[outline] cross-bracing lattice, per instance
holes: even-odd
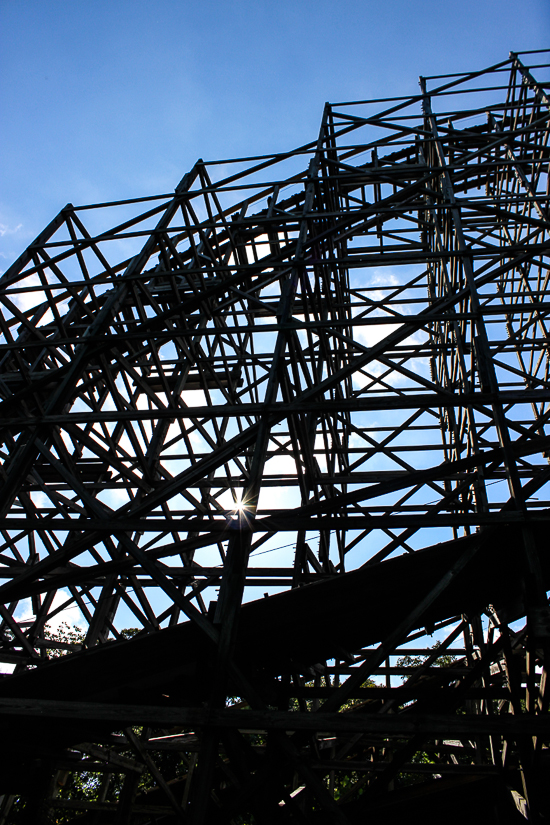
[[[131,823],[397,822],[417,804],[427,822],[476,810],[485,821],[512,821],[521,808],[536,822],[545,810],[544,769],[548,767],[548,604],[549,356],[548,67],[539,53],[522,53],[482,71],[421,79],[417,96],[326,105],[317,140],[294,151],[241,160],[198,162],[171,194],[90,206],[67,205],[0,280],[1,540],[1,660],[6,675],[0,686],[4,755],[11,755],[0,788],[0,821],[47,822],[48,811],[76,822]],[[77,617],[83,636],[54,633],[61,617]]]

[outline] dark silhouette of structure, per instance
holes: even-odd
[[[549,290],[548,69],[540,53],[521,53],[483,71],[421,79],[417,96],[326,105],[317,140],[292,152],[232,161],[196,163],[172,194],[79,208],[68,204],[0,280],[1,542],[1,661],[14,670],[0,681],[2,755],[0,822],[47,822],[50,810],[75,823],[394,823],[416,814],[423,822],[489,822],[544,821],[550,733],[548,708],[550,456]],[[51,632],[65,607],[78,607],[85,627],[82,645]]]

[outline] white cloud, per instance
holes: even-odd
[[[86,625],[80,609],[73,603],[64,608],[49,621],[46,625],[50,633],[55,633],[61,624],[65,622],[70,625],[76,625],[84,629]],[[25,599],[20,602],[14,613],[14,617],[18,623],[31,622],[35,616],[30,599]],[[70,594],[62,590],[58,590],[55,595],[49,612],[51,613],[61,607],[71,599]]]
[[[31,620],[34,614],[33,612],[31,599],[25,599],[20,602],[14,612],[14,617],[18,622],[22,622]]]
[[[54,634],[58,631],[61,624],[65,623],[71,626],[75,625],[84,630],[86,627],[86,623],[80,609],[73,603],[65,607],[49,621],[47,623],[47,627],[50,635]],[[50,609],[50,613],[64,605],[72,597],[66,592],[62,590],[56,592]]]
[[[9,295],[10,300],[23,312],[24,312],[45,302],[46,296],[42,289],[30,292],[23,292]],[[18,280],[17,287],[23,290],[29,287],[34,287],[41,286],[40,277],[36,273]],[[22,273],[23,277],[26,274]]]
[[[23,226],[23,224],[19,224],[13,228],[7,226],[7,225],[0,223],[0,237],[4,237],[6,235],[12,235],[17,233]]]

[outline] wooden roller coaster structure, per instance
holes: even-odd
[[[441,822],[545,822],[550,815],[545,777],[549,768],[550,546],[550,356],[549,53],[525,52],[481,71],[423,78],[416,96],[326,104],[317,140],[286,153],[222,161],[198,161],[172,193],[96,205],[66,206],[0,279],[0,734],[0,824],[61,822],[87,825],[337,823]],[[61,632],[59,621],[76,615],[77,632]]]

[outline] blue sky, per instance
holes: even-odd
[[[454,2],[447,0],[255,0],[186,0],[0,0],[0,270],[4,270],[67,202],[81,204],[171,191],[198,157],[212,159],[286,150],[316,138],[324,102],[417,93],[419,75],[475,70],[506,59],[509,51],[550,47],[550,3],[546,0],[486,0]]]
[[[157,0],[0,0],[1,108],[0,270],[5,268],[67,201],[77,204],[170,191],[199,156],[209,159],[281,150],[312,140],[318,130],[323,102],[417,92],[417,76],[474,69],[505,59],[509,50],[539,49],[550,45],[550,3],[546,0],[479,0],[475,2],[359,0],[237,0],[233,2]]]

